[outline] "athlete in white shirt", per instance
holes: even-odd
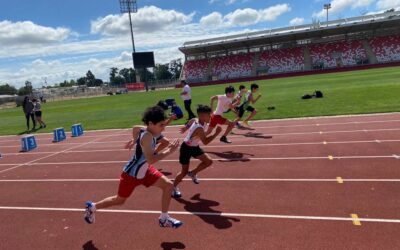
[[[232,142],[227,139],[227,135],[231,132],[233,128],[235,123],[227,119],[222,116],[224,112],[228,111],[229,109],[235,112],[235,103],[233,103],[233,98],[235,94],[235,90],[233,86],[229,86],[225,88],[225,95],[218,95],[211,97],[211,109],[213,109],[214,103],[217,100],[217,105],[216,109],[211,117],[210,123],[206,135],[210,134],[217,124],[222,125],[227,125],[227,129],[223,135],[220,139],[221,142],[228,143]]]

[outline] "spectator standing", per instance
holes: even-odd
[[[30,120],[31,118],[33,125],[33,129],[31,130],[35,130],[36,126],[36,124],[34,116],[34,105],[31,101],[28,96],[25,96],[23,103],[23,105],[22,105],[26,120],[27,131],[29,132],[30,130]]]
[[[190,120],[196,117],[192,111],[191,108],[192,99],[191,96],[191,89],[189,85],[186,81],[182,80],[181,83],[183,85],[184,85],[182,93],[181,91],[181,96],[184,102],[185,109],[188,113],[188,120]]]

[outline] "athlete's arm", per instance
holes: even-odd
[[[177,149],[179,145],[179,141],[177,139],[175,140],[167,146],[165,150],[156,154],[155,153],[152,148],[152,142],[153,138],[150,134],[146,133],[142,138],[140,142],[141,143],[144,155],[148,164],[153,164],[161,160],[167,156],[172,153]]]
[[[217,101],[218,103],[218,96],[213,96],[212,98],[211,96],[210,102],[211,100],[210,104],[211,110],[214,110],[214,102]]]
[[[212,135],[206,136],[204,129],[200,128],[197,128],[194,132],[192,136],[193,137],[199,137],[203,144],[206,145],[207,145],[215,139],[222,130],[223,129],[219,126],[217,126],[215,133]]]
[[[194,118],[190,120],[189,120],[184,127],[181,128],[180,131],[181,134],[185,133],[191,126],[195,121],[196,119]]]
[[[133,125],[132,132],[132,139],[128,142],[126,144],[124,148],[127,149],[131,150],[135,144],[136,141],[139,135],[139,133],[141,129],[145,129],[145,127],[143,126],[135,125],[134,127]]]

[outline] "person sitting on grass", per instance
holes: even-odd
[[[200,184],[197,178],[197,174],[202,171],[208,167],[212,164],[212,160],[209,155],[202,150],[199,145],[200,140],[204,145],[207,145],[213,140],[217,137],[222,130],[222,128],[218,126],[214,134],[210,136],[206,136],[205,132],[204,127],[209,121],[211,116],[212,109],[208,106],[199,105],[197,109],[197,113],[198,119],[195,118],[191,120],[181,129],[181,133],[185,133],[188,129],[189,131],[180,147],[180,152],[179,161],[182,166],[182,170],[178,173],[174,181],[174,188],[172,192],[172,198],[181,198],[181,193],[177,187],[184,177],[187,175],[192,179],[195,184]],[[196,168],[189,172],[189,168],[190,160],[192,157],[201,161]]]
[[[136,147],[134,154],[130,161],[124,167],[121,176],[117,195],[112,196],[95,203],[88,201],[86,202],[85,221],[90,224],[94,223],[96,210],[124,204],[126,200],[132,193],[137,186],[143,185],[147,187],[154,186],[162,189],[162,199],[161,214],[159,218],[159,227],[165,227],[178,228],[184,223],[173,218],[168,215],[168,210],[171,198],[171,194],[173,186],[172,182],[167,178],[163,174],[153,167],[153,164],[163,159],[175,151],[179,145],[179,141],[175,140],[171,143],[161,152],[155,153],[157,143],[156,138],[165,128],[165,121],[166,119],[164,111],[161,107],[155,106],[147,109],[144,114],[142,120],[146,126],[146,130],[140,132],[135,143]]]
[[[221,142],[228,143],[232,143],[227,138],[227,136],[232,130],[234,126],[234,122],[227,119],[222,116],[224,112],[230,109],[234,112],[236,112],[234,109],[234,103],[232,103],[235,91],[234,86],[229,86],[225,88],[225,95],[218,95],[211,97],[211,104],[210,106],[212,110],[216,101],[217,101],[217,105],[216,109],[212,115],[209,126],[207,130],[206,135],[210,134],[216,126],[217,124],[222,125],[226,125],[227,127],[223,135],[220,139]]]

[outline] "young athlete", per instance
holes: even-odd
[[[240,115],[239,117],[240,107],[240,103],[241,105],[244,101],[244,98],[247,92],[247,90],[245,86],[244,85],[240,85],[239,87],[239,91],[236,95],[234,99],[234,104],[236,112],[236,117],[235,121],[234,121],[237,128],[243,128],[243,126],[241,126],[239,122],[241,119]]]
[[[95,212],[96,210],[124,204],[126,200],[137,186],[142,185],[147,187],[154,186],[162,189],[162,212],[159,218],[159,223],[160,227],[168,227],[177,228],[181,226],[182,222],[173,218],[168,215],[168,210],[173,186],[171,181],[166,178],[163,174],[153,167],[153,164],[161,160],[176,150],[179,145],[179,141],[175,140],[171,143],[161,152],[155,153],[157,143],[156,139],[165,128],[165,118],[164,110],[160,107],[156,106],[147,109],[144,114],[142,120],[146,126],[146,130],[140,129],[137,138],[135,151],[133,157],[124,167],[121,176],[117,195],[106,198],[98,202],[94,203],[90,201],[86,202],[85,221],[90,224],[95,221]]]
[[[218,126],[214,134],[210,136],[206,136],[204,129],[204,126],[209,122],[212,110],[209,106],[198,105],[197,111],[198,119],[193,119],[188,122],[185,127],[181,128],[181,133],[185,133],[188,129],[189,131],[180,147],[180,154],[179,161],[182,166],[182,170],[177,175],[174,181],[174,188],[172,193],[172,197],[177,198],[181,198],[181,193],[177,187],[184,177],[187,175],[192,178],[192,179],[195,184],[200,184],[197,178],[197,174],[208,167],[212,164],[212,160],[207,153],[202,150],[199,145],[199,140],[205,145],[209,144],[213,140],[215,139],[222,130],[222,128]],[[200,164],[196,168],[189,172],[189,165],[191,157],[195,158],[200,160]]]
[[[214,103],[216,101],[218,102],[216,109],[211,116],[210,123],[206,133],[208,136],[216,126],[217,124],[222,125],[228,125],[223,135],[220,139],[221,142],[228,143],[232,142],[227,139],[227,135],[231,132],[233,128],[235,123],[227,119],[222,116],[224,112],[230,109],[235,112],[234,107],[235,103],[232,103],[234,95],[235,90],[233,86],[229,86],[225,88],[225,95],[218,95],[211,97],[211,109],[213,109]]]
[[[242,122],[246,125],[249,126],[249,120],[253,118],[257,113],[257,112],[258,111],[249,104],[254,104],[258,101],[261,96],[262,95],[258,95],[255,99],[254,96],[257,91],[258,91],[259,87],[257,84],[253,83],[252,85],[251,83],[250,92],[249,90],[242,100],[241,104],[237,108],[238,116],[236,120],[234,121],[238,122],[242,119],[245,112],[246,111],[250,112],[249,116]]]

